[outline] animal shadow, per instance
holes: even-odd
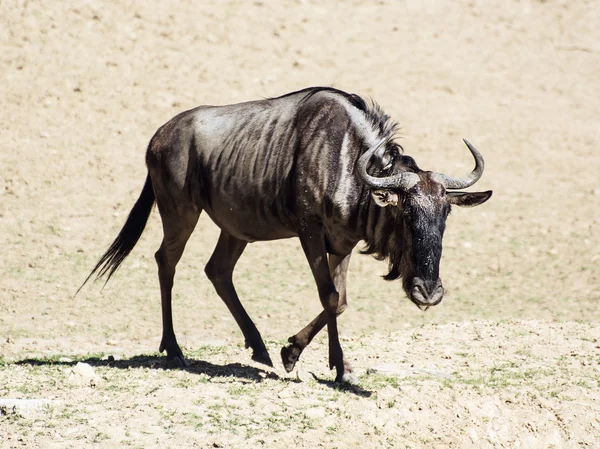
[[[142,355],[137,355],[129,358],[115,359],[111,357],[107,358],[94,357],[82,358],[75,358],[71,359],[67,357],[63,360],[52,358],[28,358],[14,362],[15,365],[46,366],[74,366],[79,362],[86,363],[93,367],[107,367],[126,370],[131,369],[147,368],[160,370],[181,369],[196,374],[203,374],[211,378],[220,378],[233,377],[247,381],[260,382],[267,378],[272,379],[280,380],[280,377],[275,373],[254,367],[237,363],[231,363],[220,365],[201,360],[188,359],[189,366],[185,368],[170,366],[164,356]]]
[[[86,363],[93,367],[106,367],[126,370],[145,368],[160,370],[180,369],[199,375],[203,374],[212,379],[219,378],[237,378],[244,382],[252,382],[259,383],[266,379],[271,379],[289,383],[296,383],[301,382],[296,379],[281,377],[274,372],[242,364],[237,362],[220,365],[202,360],[187,359],[189,366],[185,368],[170,366],[165,357],[156,355],[137,355],[129,358],[115,359],[111,357],[107,358],[95,357],[80,358],[76,357],[29,358],[13,362],[14,365],[45,366],[75,366],[78,362]],[[341,384],[332,380],[322,379],[311,373],[317,383],[342,392],[368,398],[373,393],[357,385]]]

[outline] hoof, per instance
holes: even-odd
[[[175,369],[188,368],[189,364],[183,356],[184,355],[180,354],[179,355],[171,357],[167,356],[167,367],[170,368]]]
[[[163,353],[166,349],[167,355],[167,360],[166,364],[168,368],[185,368],[189,367],[189,364],[184,357],[182,352],[177,343],[172,341],[166,342],[165,343],[164,338],[159,347],[159,352]]]
[[[300,349],[292,345],[282,347],[281,352],[282,361],[285,371],[289,373],[294,369],[295,365],[298,360],[301,353]]]
[[[254,352],[252,356],[252,360],[259,363],[266,365],[273,368],[273,364],[271,359],[267,351],[265,350],[263,351],[258,353]]]

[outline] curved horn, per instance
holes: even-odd
[[[420,180],[417,174],[410,172],[405,172],[393,176],[385,177],[376,177],[372,176],[367,173],[367,164],[375,152],[383,145],[387,142],[387,139],[381,139],[364,153],[360,157],[357,162],[357,170],[358,174],[364,183],[369,187],[373,189],[397,189],[406,191],[415,185]]]
[[[436,173],[436,179],[448,189],[462,189],[471,186],[479,180],[484,170],[484,160],[482,156],[474,146],[469,143],[466,139],[462,139],[471,152],[475,160],[475,167],[471,173],[465,178],[453,178],[443,174]]]

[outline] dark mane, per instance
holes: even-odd
[[[403,266],[407,262],[403,256],[407,254],[408,249],[405,245],[411,242],[406,242],[398,241],[398,239],[403,239],[403,229],[402,224],[397,222],[396,218],[391,216],[383,217],[378,216],[381,214],[393,214],[385,208],[376,207],[373,212],[378,215],[374,220],[374,224],[379,224],[379,228],[373,231],[365,246],[359,253],[372,255],[376,260],[388,260],[388,273],[382,277],[386,280],[395,280],[402,276]]]
[[[364,111],[367,118],[380,133],[381,136],[386,138],[391,142],[396,136],[399,129],[399,126],[397,122],[391,119],[373,99],[369,99],[369,103],[363,111]],[[395,144],[399,149],[402,153],[402,149],[399,145]]]
[[[320,92],[328,92],[337,94],[344,97],[348,101],[354,106],[358,109],[366,112],[368,108],[367,103],[359,96],[355,94],[350,94],[335,88],[329,87],[318,86],[316,87],[311,87],[288,93],[271,99],[285,98],[285,97],[291,96],[302,93],[306,93],[306,95],[302,98],[302,102],[307,100],[314,95]]]
[[[382,138],[386,138],[391,142],[396,135],[399,128],[399,124],[390,118],[374,100],[370,99],[366,101],[358,95],[345,92],[335,88],[318,86],[303,89],[286,94],[274,98],[283,98],[302,93],[307,93],[301,100],[306,101],[314,95],[320,92],[330,92],[341,96],[349,102],[353,106],[365,113],[365,117],[379,132]],[[402,153],[402,149],[399,145],[395,144],[398,148]]]

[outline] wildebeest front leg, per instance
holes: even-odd
[[[336,382],[354,382],[354,375],[350,372],[346,372],[345,367],[343,353],[339,340],[337,324],[337,313],[340,295],[337,290],[331,275],[328,263],[323,230],[321,226],[314,225],[306,228],[300,235],[300,240],[315,279],[320,299],[324,310],[325,320],[328,328],[329,348],[329,363],[330,369],[336,367]],[[315,329],[319,322],[319,316],[315,320]]]
[[[210,259],[205,268],[205,273],[213,284],[216,291],[231,312],[242,332],[245,338],[246,348],[251,347],[253,351],[252,359],[269,366],[273,366],[272,362],[259,332],[242,305],[235,290],[232,280],[233,270],[247,243],[229,235],[223,231],[220,236],[216,247]]]
[[[325,311],[323,311],[305,327],[295,335],[287,339],[291,344],[282,348],[281,355],[284,366],[287,372],[292,371],[302,352],[327,323],[327,317]],[[335,286],[339,294],[339,300],[336,313],[338,317],[347,307],[346,284],[347,272],[351,255],[350,253],[342,256],[331,254],[329,257],[329,269]],[[344,358],[344,373],[352,373],[352,368],[349,362]]]

